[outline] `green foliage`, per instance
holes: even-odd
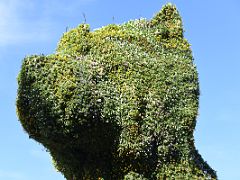
[[[198,110],[199,87],[197,71],[194,65],[191,50],[187,40],[183,38],[183,30],[181,18],[175,6],[168,4],[151,20],[140,19],[119,25],[112,24],[92,32],[88,24],[82,24],[64,34],[59,43],[55,54],[46,56],[30,56],[25,58],[18,79],[18,85],[17,112],[22,125],[30,137],[41,143],[48,149],[52,156],[56,167],[68,180],[93,179],[123,179],[127,180],[182,179],[217,179],[216,174],[201,157],[195,149],[193,136]]]

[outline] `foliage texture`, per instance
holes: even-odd
[[[176,179],[217,179],[215,171],[204,161],[195,148],[193,136],[198,110],[199,86],[197,73],[189,43],[184,38],[181,18],[175,6],[167,3],[151,20],[142,19],[134,20],[120,25],[112,24],[90,32],[90,26],[84,23],[64,34],[59,43],[55,54],[46,56],[42,55],[29,56],[24,59],[18,79],[17,111],[21,124],[30,137],[43,144],[49,151],[56,167],[69,180],[94,179],[115,180],[153,180]]]

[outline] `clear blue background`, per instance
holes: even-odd
[[[67,28],[72,28],[84,21],[83,12],[92,29],[112,23],[121,23],[129,20],[144,17],[149,19],[168,1],[162,0],[123,0],[119,1],[103,0],[0,0],[0,111],[1,115],[0,124],[0,180],[63,180],[63,176],[54,169],[49,155],[43,147],[34,141],[29,139],[27,134],[23,130],[16,116],[15,105],[17,86],[16,78],[21,66],[22,59],[27,55],[44,53],[45,54],[54,53],[58,41]],[[239,94],[240,88],[240,0],[203,0],[199,1],[173,0],[172,3],[176,4],[183,19],[185,30],[185,35],[191,44],[199,74],[201,91],[199,115],[195,133],[195,144],[203,158],[216,170],[220,180],[240,180],[240,145],[239,141],[240,135],[240,98]]]

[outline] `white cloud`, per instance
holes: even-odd
[[[25,175],[22,173],[14,171],[6,171],[0,170],[0,179],[11,180],[25,180],[27,179],[26,175]]]
[[[50,40],[56,29],[56,26],[62,22],[56,17],[61,17],[62,15],[66,16],[73,13],[82,5],[86,3],[92,2],[94,0],[74,0],[70,1],[66,0],[60,1],[54,0],[50,1],[46,0],[39,1],[25,0],[1,0],[0,3],[0,46],[4,46],[8,45],[25,43],[32,42],[39,42],[43,41],[45,42]]]
[[[30,0],[2,0],[0,3],[0,45],[2,46],[11,44],[15,44],[23,42],[29,42],[35,40],[40,41],[38,40],[43,40],[47,38],[47,35],[45,31],[41,32],[35,27],[43,26],[42,22],[38,20],[36,22],[32,22],[25,18],[24,17],[24,13],[31,11],[33,8],[33,2],[32,4]],[[27,27],[31,27],[32,28],[27,28]]]

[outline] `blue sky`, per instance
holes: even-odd
[[[150,18],[168,1],[162,0],[124,0],[118,1],[100,0],[0,0],[0,111],[1,115],[0,126],[0,180],[64,180],[63,176],[55,170],[51,162],[51,158],[43,147],[34,141],[29,139],[27,135],[23,130],[16,116],[15,105],[17,86],[16,78],[21,66],[22,59],[27,55],[34,54],[49,54],[54,52],[58,41],[67,28],[73,28],[84,21],[83,12],[86,16],[86,21],[90,24],[92,29],[113,23],[120,23],[133,19],[137,19],[141,17]],[[185,36],[191,44],[199,74],[201,93],[199,115],[195,132],[195,144],[203,158],[216,170],[220,180],[240,180],[240,145],[239,141],[240,137],[240,94],[240,32],[240,0],[187,1],[177,0],[171,0],[177,6],[183,19],[185,30]]]

